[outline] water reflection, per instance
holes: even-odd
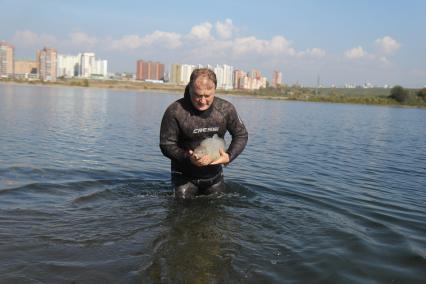
[[[226,272],[230,270],[230,259],[227,255],[226,247],[223,246],[226,241],[222,226],[227,227],[224,209],[220,204],[220,200],[213,196],[197,198],[186,202],[177,202],[173,200],[170,204],[164,226],[168,229],[154,241],[154,254],[152,258],[152,262],[146,269],[145,273],[153,283],[224,283],[227,276]]]

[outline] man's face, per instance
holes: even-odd
[[[202,111],[206,110],[210,107],[213,102],[215,94],[215,86],[213,82],[206,77],[202,76],[196,79],[193,85],[190,89],[190,93],[191,101],[193,105],[197,110]]]

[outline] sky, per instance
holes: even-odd
[[[171,63],[192,64],[227,64],[246,71],[258,69],[270,80],[273,70],[281,70],[284,83],[291,85],[296,83],[308,86],[315,86],[319,80],[322,85],[342,86],[346,84],[360,85],[370,83],[378,86],[399,84],[405,87],[425,87],[426,80],[426,1],[420,0],[322,0],[243,1],[237,0],[195,1],[122,1],[76,0],[72,1],[48,0],[0,0],[2,14],[0,18],[0,39],[15,46],[15,59],[34,59],[36,51],[46,46],[56,48],[59,54],[77,54],[83,52],[95,52],[97,58],[108,60],[109,72],[135,72],[137,59],[163,62],[169,71]]]

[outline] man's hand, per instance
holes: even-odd
[[[210,165],[224,164],[225,166],[230,162],[230,158],[228,153],[226,153],[223,149],[219,149],[220,156],[217,160],[213,161],[208,155],[198,158],[193,155],[193,151],[189,150],[190,159],[193,164],[200,167]]]
[[[210,164],[211,164],[212,161],[208,155],[206,155],[202,157],[198,158],[194,155],[192,150],[189,150],[190,160],[193,164],[199,167],[206,166]]]
[[[220,164],[224,164],[225,166],[230,162],[230,158],[228,153],[226,153],[223,149],[219,149],[220,157],[215,161],[213,161],[209,164],[213,165]]]

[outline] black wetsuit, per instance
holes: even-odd
[[[223,184],[222,165],[212,165],[199,167],[191,163],[189,156],[188,151],[195,149],[199,145],[201,141],[216,134],[223,139],[227,130],[231,134],[232,140],[226,152],[229,154],[230,162],[233,160],[242,152],[246,145],[248,137],[247,131],[243,123],[240,119],[233,105],[229,102],[215,96],[211,106],[206,111],[199,111],[193,107],[188,90],[188,88],[186,88],[184,97],[176,101],[169,106],[165,112],[162,120],[160,134],[160,147],[163,154],[171,160],[172,181],[176,189],[189,182],[196,187],[190,190],[199,193],[207,188],[207,193],[212,190],[208,188],[219,183]]]

